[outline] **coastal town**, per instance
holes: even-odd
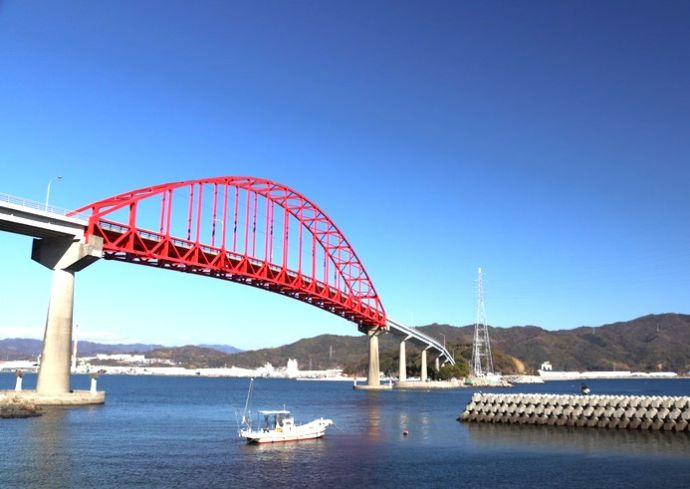
[[[243,378],[265,378],[311,380],[354,381],[366,379],[346,375],[341,368],[325,369],[313,369],[301,370],[297,359],[288,359],[286,366],[275,366],[268,362],[257,368],[238,367],[233,365],[215,368],[189,368],[170,359],[150,358],[143,353],[129,353],[103,354],[72,358],[71,374],[76,375],[89,375],[94,373],[108,375],[218,377]],[[551,381],[604,379],[667,379],[679,377],[676,372],[648,372],[624,370],[596,371],[554,371],[550,361],[544,361],[535,375],[499,375],[504,386],[515,384],[540,383]],[[35,361],[24,360],[0,361],[0,372],[13,372],[38,373],[40,358]],[[386,383],[399,379],[389,377],[381,373],[381,380]],[[467,385],[477,385],[468,379]],[[420,379],[412,377],[412,381]],[[493,385],[499,385],[497,380]]]
[[[95,373],[110,375],[143,375],[176,376],[227,377],[243,378],[260,377],[266,378],[344,380],[352,381],[353,377],[344,376],[342,369],[312,370],[300,370],[297,360],[290,358],[285,366],[274,366],[268,362],[262,366],[254,369],[231,366],[216,368],[188,368],[168,359],[149,358],[144,354],[119,354],[99,354],[92,356],[79,357],[78,361],[73,358],[71,372],[77,375],[82,374],[86,375]],[[0,372],[14,372],[19,371],[31,373],[37,373],[39,366],[38,358],[36,362],[24,360],[0,362]]]

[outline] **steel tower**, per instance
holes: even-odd
[[[482,377],[494,373],[489,334],[487,324],[484,301],[483,277],[482,267],[478,268],[477,287],[476,312],[471,369],[471,375],[475,377]]]

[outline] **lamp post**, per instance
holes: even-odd
[[[62,176],[58,176],[53,178],[48,182],[46,195],[45,204],[45,211],[48,211],[49,198],[50,194],[51,185],[53,181],[62,179]]]
[[[212,222],[212,226],[211,247],[215,246],[216,224],[216,222],[223,224],[223,220],[222,220],[218,218],[213,218]]]

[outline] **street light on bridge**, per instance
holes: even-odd
[[[223,225],[224,227],[224,221],[222,219],[218,218],[213,218],[212,223],[211,244],[212,247],[215,246],[216,226],[216,222],[220,222],[222,227]],[[223,228],[222,232],[224,233],[224,228],[223,226]]]
[[[51,185],[53,181],[62,179],[62,176],[58,176],[53,178],[48,182],[46,196],[45,202],[45,206],[44,211],[48,211],[49,198],[50,194]]]

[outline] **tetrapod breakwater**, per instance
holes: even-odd
[[[458,419],[464,422],[513,424],[520,425],[541,425],[638,430],[659,430],[679,432],[690,432],[690,397],[652,396],[579,395],[523,394],[503,394],[475,393]]]

